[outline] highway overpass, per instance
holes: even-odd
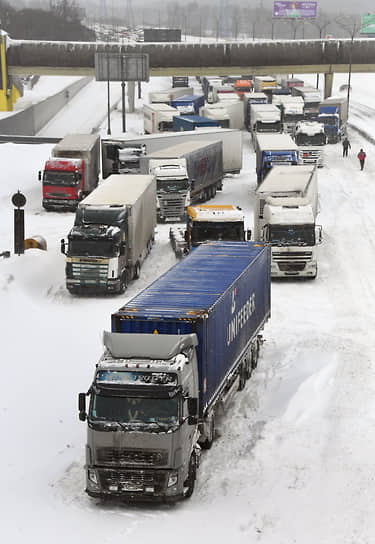
[[[351,65],[351,72],[375,72],[375,39],[271,40],[233,42],[191,43],[187,42],[171,43],[137,43],[127,44],[99,42],[58,42],[48,41],[14,40],[2,32],[6,56],[6,68],[8,75],[21,75],[35,73],[42,75],[94,75],[95,52],[120,53],[149,53],[150,76],[187,75],[208,75],[247,74],[261,75],[289,73],[320,73],[325,75],[325,96],[330,96],[332,87],[332,77],[335,72],[348,72]]]

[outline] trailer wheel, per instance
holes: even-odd
[[[259,354],[259,344],[257,339],[256,342],[252,345],[251,354],[251,365],[252,369],[255,369],[257,367]]]
[[[134,279],[138,279],[140,275],[140,266],[139,262],[137,262],[134,268],[134,273],[133,277]]]
[[[246,376],[246,380],[250,379],[252,373],[251,356],[248,355],[245,362],[245,367],[246,373],[245,371]]]
[[[196,473],[197,469],[197,465],[195,453],[192,453],[189,463],[188,476],[184,483],[184,487],[183,494],[184,498],[187,499],[191,497],[193,493],[195,487]]]
[[[246,368],[245,364],[242,363],[240,366],[239,371],[239,380],[238,391],[242,391],[244,389],[246,382]]]

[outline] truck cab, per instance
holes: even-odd
[[[84,197],[85,175],[85,167],[84,160],[80,159],[64,158],[50,158],[45,164],[43,174],[40,171],[39,178],[43,184],[43,199],[42,204],[45,209],[66,209],[72,211],[76,209],[78,202]]]
[[[300,164],[315,164],[319,167],[324,167],[324,147],[327,142],[327,138],[324,126],[322,123],[314,121],[301,121],[296,124],[294,135],[295,141],[300,148],[299,154]]]
[[[170,241],[177,257],[180,258],[199,246],[204,243],[221,240],[226,241],[239,241],[250,240],[251,236],[250,230],[245,233],[244,218],[243,212],[238,208],[231,205],[200,205],[187,207],[187,214],[186,231],[179,227],[170,229]]]
[[[157,189],[157,217],[159,221],[173,220],[177,221],[185,219],[186,214],[186,210],[190,202],[190,185],[185,158],[179,159],[156,159],[150,160],[149,167],[149,172],[156,177]]]
[[[172,502],[189,496],[193,493],[196,471],[199,463],[198,398],[194,396],[198,388],[198,376],[196,348],[198,341],[196,334],[160,334],[114,333],[104,332],[105,350],[96,367],[93,381],[88,393],[90,400],[87,414],[84,392],[79,395],[79,419],[88,421],[86,455],[86,492],[93,497],[120,497],[124,499]]]
[[[314,213],[310,204],[293,203],[290,199],[284,198],[273,204],[273,199],[265,203],[263,212],[264,222],[261,239],[266,242],[271,244],[271,277],[300,277],[315,278],[317,274],[317,268],[316,245],[321,242],[321,227],[315,225]]]

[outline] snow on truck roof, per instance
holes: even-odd
[[[99,134],[67,134],[54,146],[54,150],[63,150],[68,149],[71,151],[80,151],[85,148],[85,149],[90,148],[97,142],[99,138]]]
[[[256,134],[256,148],[266,151],[277,151],[294,150],[298,150],[298,146],[294,141],[289,134],[273,134]]]
[[[212,141],[201,141],[203,140],[195,141],[188,141],[156,151],[147,155],[148,158],[177,158],[183,156],[187,153],[192,152],[198,149],[206,147],[216,143],[221,143],[220,139]]]
[[[283,192],[283,189],[288,192],[292,191],[299,192],[304,191],[310,180],[316,168],[315,165],[274,165],[264,180],[256,190],[257,195],[258,194],[273,192]]]
[[[78,204],[81,209],[87,206],[113,206],[132,205],[137,201],[151,183],[156,183],[154,176],[150,175],[113,174],[111,175]]]

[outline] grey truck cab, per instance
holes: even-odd
[[[96,367],[93,382],[87,394],[90,398],[89,409],[86,415],[85,393],[79,395],[79,419],[88,421],[86,456],[86,492],[93,497],[119,497],[131,500],[162,500],[167,502],[190,496],[193,492],[197,465],[199,460],[198,431],[198,399],[191,395],[198,390],[197,360],[195,347],[198,343],[196,334],[181,335],[127,334],[104,332],[105,351]]]

